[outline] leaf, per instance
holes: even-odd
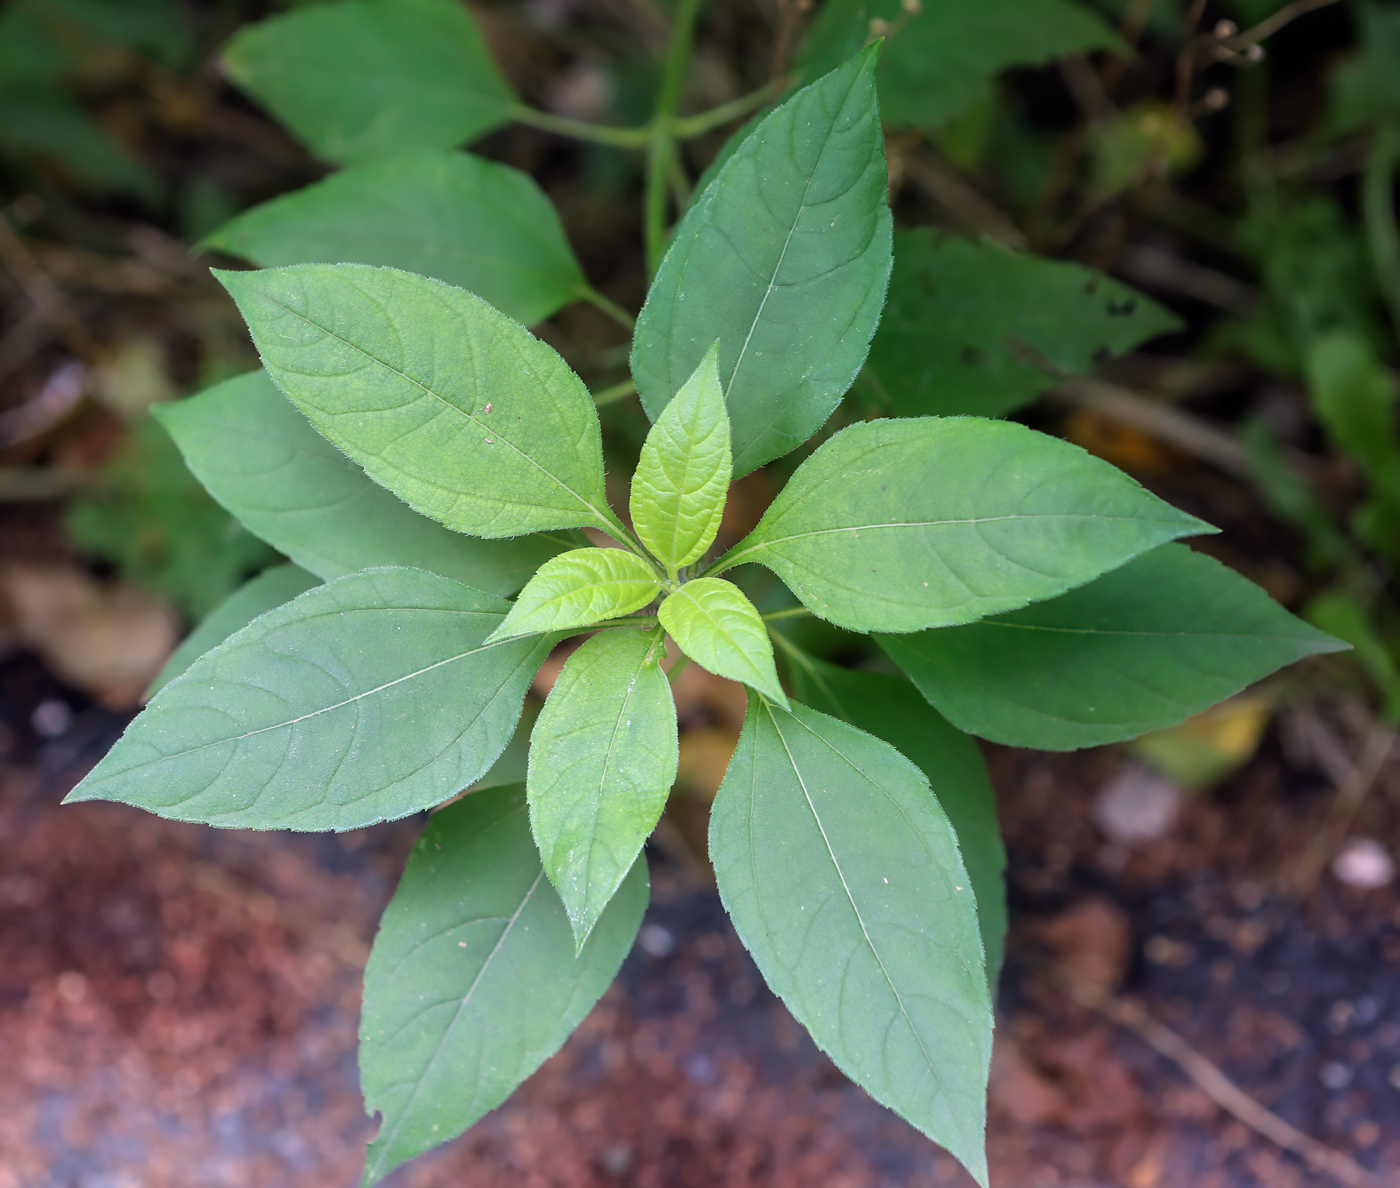
[[[363,163],[418,149],[450,149],[508,122],[516,100],[489,53],[466,6],[451,0],[343,0],[309,6],[244,27],[231,39],[222,56],[229,77],[271,111],[318,156],[343,164]]]
[[[391,266],[439,279],[475,293],[507,315],[528,325],[538,323],[579,296],[585,281],[553,206],[531,177],[517,170],[466,153],[425,151],[348,169],[242,213],[206,238],[202,244],[265,266],[347,262]]]
[[[292,563],[271,567],[249,581],[214,608],[184,640],[155,677],[146,694],[147,700],[204,654],[261,615],[289,601],[319,583],[320,579]]]
[[[1125,353],[1147,339],[1180,328],[1178,319],[1149,298],[1083,266],[1012,252],[994,244],[943,236],[925,228],[896,234],[894,267],[886,310],[871,347],[862,381],[890,411],[903,415],[934,414],[1001,415],[1023,405],[1065,377],[1087,371],[1104,357]]]
[[[674,575],[678,569],[700,558],[714,541],[721,521],[732,470],[730,427],[717,372],[718,343],[714,345],[661,415],[646,437],[631,487],[631,516],[639,539]]]
[[[163,688],[65,802],[100,799],[129,803],[169,818],[229,827],[340,831],[402,816],[441,803],[485,773],[509,741],[531,680],[554,641],[542,637],[491,645],[484,638],[500,623],[509,603],[435,575],[412,569],[367,570],[310,590],[232,635]]]
[[[646,561],[621,548],[585,548],[572,550],[545,562],[524,588],[492,639],[501,639],[547,631],[561,631],[586,626],[637,611],[653,600],[662,588],[656,572]]]
[[[891,30],[882,57],[879,85],[880,101],[887,122],[893,125],[931,127],[957,117],[982,98],[994,77],[1008,67],[1041,65],[1065,55],[1099,49],[1127,50],[1104,20],[1085,6],[1065,0],[943,0],[923,4],[917,14],[908,14],[901,0],[828,0],[814,24],[800,59],[808,76],[830,69],[865,44],[871,35],[873,19],[883,20]]]
[[[613,533],[621,531],[605,499],[599,419],[588,391],[553,349],[477,297],[438,281],[381,267],[312,264],[242,273],[215,272],[237,301],[270,375],[319,431],[407,504],[458,532],[496,538],[589,524]]]
[[[719,569],[754,560],[772,569],[813,613],[849,630],[903,632],[962,623],[1065,592],[1174,537],[1212,531],[1210,526],[1165,504],[1115,468],[1076,447],[1012,423],[970,418],[922,418],[877,421],[850,426],[826,442],[798,468],[751,535],[720,560]]]
[[[258,536],[327,581],[366,568],[395,565],[423,568],[499,596],[514,593],[544,560],[569,546],[566,538],[534,536],[505,541],[483,541],[458,534],[417,513],[367,476],[359,467],[321,436],[264,372],[253,372],[224,382],[192,398],[157,408],[157,417],[179,446],[190,468],[213,496]]]
[[[1257,587],[1218,562],[1183,545],[1167,545],[1060,597],[972,624],[907,635],[878,637],[881,644],[936,708],[958,728],[1007,745],[1062,751],[1120,741],[1179,723],[1285,665],[1317,653],[1335,651],[1346,646],[1288,614]]]
[[[658,613],[661,623],[686,655],[713,674],[747,684],[785,709],[788,701],[779,682],[767,629],[758,611],[738,587],[720,578],[700,578],[687,582],[663,601]]]
[[[550,694],[531,734],[527,784],[531,827],[548,876],[562,900],[577,944],[581,947],[622,882],[659,819],[676,776],[679,755],[676,712],[668,679],[659,662],[665,653],[661,633],[610,629],[588,640],[570,656]]]
[[[710,851],[723,903],[768,983],[844,1073],[959,1159],[985,1188],[985,1098],[992,1037],[992,1016],[973,893],[949,821],[919,770],[890,746],[850,726],[795,703],[791,713],[751,698],[745,726],[711,815]]]
[[[890,744],[922,771],[954,829],[975,897],[989,983],[993,999],[1003,962],[1007,917],[1005,874],[1006,857],[997,818],[995,798],[984,760],[975,743],[934,711],[907,680],[883,674],[837,667],[799,653],[800,660],[790,668],[794,694],[805,702]]]
[[[359,1067],[368,1111],[383,1113],[383,1124],[368,1153],[363,1184],[372,1185],[412,1157],[458,1134],[501,1102],[568,1038],[611,982],[636,936],[648,898],[646,862],[637,861],[577,958],[565,910],[544,875],[527,822],[525,791],[519,785],[474,793],[437,813],[411,854],[401,882],[383,918],[366,970]]]
[[[874,88],[875,46],[801,91],[768,116],[737,149],[679,225],[639,318],[630,364],[644,407],[654,421],[714,343],[719,342],[719,375],[731,419],[735,476],[740,476],[798,446],[828,418],[859,371],[880,314],[889,274],[891,219],[886,199],[887,174]]]

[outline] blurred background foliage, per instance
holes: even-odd
[[[1400,163],[1400,6],[1367,0],[825,0],[715,0],[707,5],[681,112],[706,110],[772,83],[778,93],[883,35],[881,91],[899,248],[887,313],[866,369],[834,423],[885,412],[1013,415],[1086,446],[1226,532],[1205,546],[1356,650],[1311,671],[1400,720],[1400,622],[1393,577],[1400,554],[1400,441],[1396,424],[1400,267],[1394,186]],[[224,257],[192,247],[237,214],[332,172],[258,105],[256,79],[219,57],[236,30],[297,5],[213,0],[6,0],[0,25],[0,500],[63,529],[89,578],[157,593],[192,625],[248,577],[279,559],[206,497],[146,410],[255,364],[236,314],[206,272]],[[487,0],[470,6],[510,90],[551,117],[635,126],[648,114],[670,18],[663,0]],[[640,153],[565,140],[535,126],[487,124],[472,151],[532,174],[554,202],[591,286],[632,311],[645,293]],[[1253,749],[1272,702],[1299,692],[1287,676],[1234,714],[1145,746],[1148,759],[1207,783]],[[597,390],[625,380],[626,333],[595,306],[571,304],[537,328]],[[677,212],[702,185],[744,118],[682,144],[669,198]],[[626,474],[647,425],[634,398],[603,408],[612,472]],[[800,454],[741,483],[728,530],[760,510]],[[844,646],[819,623],[792,626],[794,640],[824,656]]]

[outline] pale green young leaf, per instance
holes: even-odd
[[[962,623],[1060,594],[1174,538],[1214,529],[1163,502],[1120,471],[1079,448],[1013,423],[972,418],[916,418],[877,421],[850,426],[826,442],[798,468],[753,532],[720,561],[725,568],[753,560],[772,569],[813,613],[849,630],[905,632]]]
[[[377,569],[355,574],[313,589],[261,616],[199,659],[161,690],[102,761],[70,794],[66,801],[111,800],[131,804],[169,818],[227,827],[341,831],[401,817],[445,801],[485,773],[510,740],[527,689],[553,641],[540,637],[490,645],[485,638],[503,619],[509,603],[438,576],[414,569]]]
[[[794,695],[809,705],[884,740],[921,769],[953,827],[975,897],[989,983],[993,999],[1003,962],[1007,924],[1005,871],[1006,855],[997,818],[994,794],[984,759],[975,743],[936,712],[907,680],[885,674],[841,668],[798,653],[790,671]]]
[[[776,672],[771,641],[759,612],[736,585],[719,578],[701,578],[686,583],[664,600],[658,612],[661,623],[686,655],[714,674],[746,684],[786,709],[788,702]]]
[[[891,30],[881,63],[879,94],[886,121],[894,125],[933,127],[961,114],[981,98],[992,81],[1003,69],[1046,64],[1061,56],[1101,49],[1127,49],[1102,16],[1074,0],[938,0],[924,3],[911,15],[900,0],[828,0],[811,30],[800,59],[807,76],[832,68],[867,42],[873,19],[883,19]]]
[[[325,581],[367,568],[396,565],[427,569],[489,593],[508,595],[518,590],[543,561],[574,543],[566,535],[521,537],[513,540],[480,540],[452,531],[418,513],[366,476],[363,470],[320,435],[261,370],[228,380],[190,399],[156,407],[155,414],[179,446],[191,470],[215,498],[255,534]]]
[[[312,264],[250,272],[215,272],[240,306],[269,374],[319,431],[407,504],[458,532],[495,539],[589,524],[616,533],[621,531],[606,502],[600,429],[595,406],[586,388],[554,350],[473,294],[431,279],[383,267]]]
[[[436,814],[410,855],[403,877],[383,918],[367,965],[360,1031],[360,1070],[367,1111],[382,1113],[382,1125],[368,1152],[363,1183],[367,1188],[413,1157],[457,1135],[501,1102],[563,1044],[612,981],[636,936],[649,897],[646,862],[638,859],[577,956],[567,915],[544,873],[529,829],[524,788],[518,785],[473,793]]]
[[[293,564],[272,566],[250,580],[211,610],[173,653],[152,682],[146,693],[147,701],[165,685],[185,671],[195,660],[263,614],[291,600],[321,582],[318,577]]]
[[[553,206],[532,178],[517,170],[467,153],[428,151],[350,168],[244,212],[207,237],[202,244],[265,266],[346,262],[390,266],[442,280],[477,294],[509,317],[531,326],[580,296],[585,280]]]
[[[716,538],[732,473],[730,429],[717,369],[718,347],[716,343],[659,417],[646,438],[632,483],[630,502],[633,526],[641,542],[673,573],[701,557]]]
[[[544,563],[521,591],[504,622],[499,627],[492,639],[505,639],[539,632],[569,630],[635,612],[650,603],[662,589],[657,573],[648,563],[627,550],[610,548],[585,548],[568,551]]]
[[[918,768],[893,748],[853,727],[796,703],[790,713],[752,697],[741,738],[712,809],[709,846],[722,901],[766,981],[844,1073],[959,1159],[985,1188],[987,1175],[984,1141],[986,1090],[992,1038],[992,1015],[974,894],[947,816]]]
[[[1176,544],[1162,547],[1057,598],[968,625],[880,638],[882,646],[940,712],[962,730],[1008,745],[1061,751],[1116,742],[1177,724],[1279,668],[1313,654],[1341,650],[1345,645],[1287,613],[1258,587],[1211,558]]]
[[[659,632],[615,629],[598,634],[579,647],[567,660],[531,733],[527,782],[530,822],[548,876],[564,904],[577,944],[582,946],[637,857],[663,811],[678,768],[678,734],[676,712],[667,676],[660,666],[665,644]]]
[[[417,149],[452,149],[508,121],[516,99],[489,54],[467,6],[453,0],[337,0],[303,7],[242,28],[225,47],[222,62],[230,78],[272,112],[318,156],[341,164],[362,163]]]
[[[1150,298],[1081,265],[1012,252],[996,244],[955,238],[924,229],[897,232],[889,298],[861,382],[881,406],[901,415],[940,414],[999,416],[1024,404],[1069,376],[1086,371],[1101,359],[1129,351],[1147,339],[1179,328],[1180,321]]]
[[[632,369],[643,405],[654,421],[714,343],[719,342],[718,368],[731,422],[735,474],[740,476],[800,445],[828,418],[859,371],[880,314],[889,275],[891,220],[886,198],[887,176],[874,81],[876,46],[799,92],[766,118],[738,148],[680,222],[639,318],[632,353]]]

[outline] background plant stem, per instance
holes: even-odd
[[[644,203],[645,221],[645,246],[649,274],[654,275],[659,265],[664,248],[667,192],[676,139],[675,118],[679,104],[681,89],[693,42],[693,36],[701,0],[680,0],[676,10],[675,23],[663,70],[651,132],[648,154]]]

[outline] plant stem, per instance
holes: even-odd
[[[654,275],[659,265],[664,249],[667,190],[675,147],[675,123],[685,71],[689,61],[701,0],[679,0],[672,36],[664,65],[655,113],[650,125],[644,206],[645,247],[649,274]]]
[[[622,307],[586,283],[578,291],[578,298],[590,304],[611,318],[620,326],[630,332],[635,329],[635,318]]]
[[[669,680],[673,685],[678,677],[690,663],[690,659],[683,651],[678,660],[672,667],[668,674]]]
[[[516,121],[541,130],[568,137],[617,148],[640,148],[647,145],[651,137],[651,129],[649,125],[638,127],[620,127],[590,123],[557,116],[522,104],[512,110],[511,115]]]
[[[595,405],[599,407],[615,402],[630,395],[636,390],[635,382],[631,377],[592,394]]]
[[[659,618],[655,615],[642,615],[638,614],[614,619],[605,620],[578,628],[579,632],[600,630],[620,627],[653,629],[659,626]]]
[[[1392,187],[1394,174],[1400,163],[1400,129],[1390,125],[1376,130],[1364,170],[1362,196],[1364,219],[1376,274],[1396,327],[1400,331],[1400,233],[1398,229]]]
[[[773,622],[813,613],[805,607],[800,606],[763,614],[762,619],[766,622]]]
[[[760,88],[702,113],[673,120],[672,131],[677,139],[684,140],[704,134],[751,112],[762,106],[780,91],[784,80],[776,79]]]

